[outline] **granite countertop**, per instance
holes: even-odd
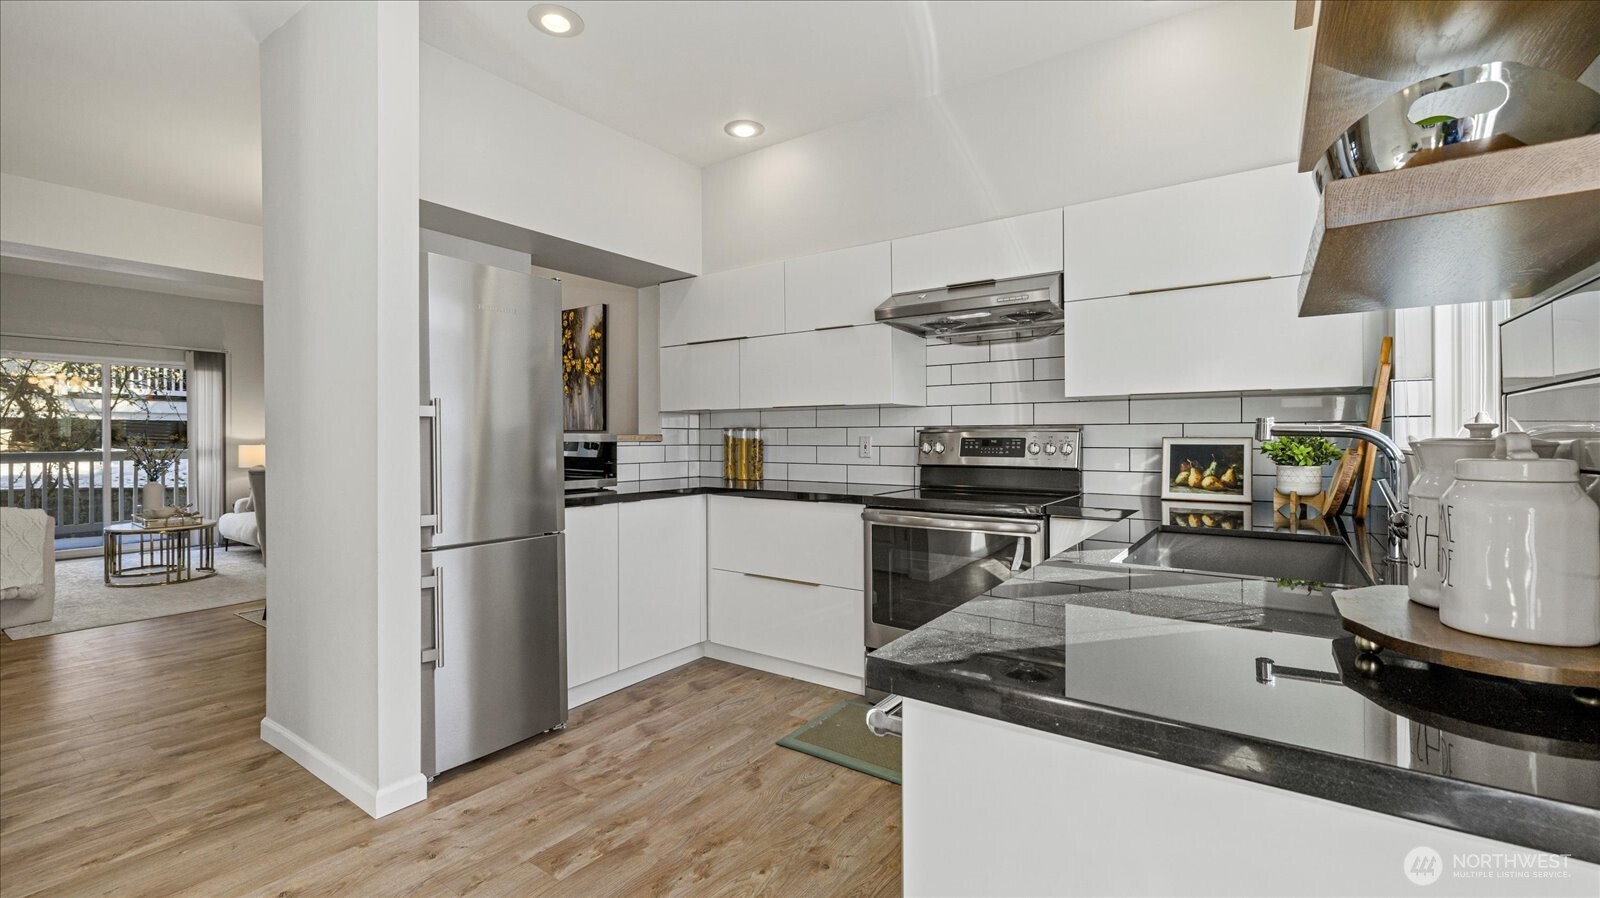
[[[688,495],[724,495],[786,500],[839,502],[861,504],[867,498],[885,493],[908,489],[906,485],[870,484],[852,484],[779,480],[766,480],[748,486],[738,486],[716,477],[691,477],[627,482],[606,489],[567,493],[565,503],[568,508],[611,504]]]
[[[897,695],[1291,791],[1600,864],[1600,712],[1576,702],[1568,689],[1493,678],[1427,665],[1384,651],[1376,674],[1361,673],[1366,664],[1336,614],[1329,586],[1113,564],[1117,550],[1069,550],[868,655],[865,679],[870,687]],[[1382,533],[1339,532],[1339,536],[1381,562]]]
[[[864,504],[872,497],[912,489],[908,485],[818,482],[783,480],[767,480],[741,487],[714,476],[627,482],[606,489],[567,493],[565,504],[567,508],[612,504],[689,495],[720,495],[783,500]],[[1101,520],[1115,522],[1134,514],[1136,506],[1130,507],[1112,497],[1085,497],[1077,504],[1051,506],[1051,516]]]

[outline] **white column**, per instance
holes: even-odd
[[[267,432],[272,451],[267,494],[268,562],[267,709],[261,736],[371,814],[377,817],[425,798],[426,782],[420,771],[420,698],[418,365],[419,28],[416,2],[345,1],[309,4],[262,45],[264,305]]]

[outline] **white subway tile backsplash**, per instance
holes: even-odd
[[[1083,488],[1085,492],[1156,496],[1160,494],[1159,473],[1083,471]]]
[[[989,354],[992,361],[1045,358],[1062,358],[1064,350],[1064,338],[1060,334],[1019,343],[996,343],[991,345]]]
[[[880,422],[880,412],[877,406],[867,408],[826,408],[818,410],[816,424],[822,427],[838,427],[877,426]]]
[[[939,366],[930,366],[925,369],[925,385],[929,387],[947,385],[951,384],[951,366],[943,365]]]
[[[877,463],[877,448],[869,449],[870,457],[866,459],[860,458],[857,446],[852,441],[852,445],[838,446],[818,447],[816,462],[820,464],[843,465],[859,464],[864,465],[872,465]]]
[[[1121,448],[1090,448],[1082,450],[1080,457],[1080,463],[1084,471],[1130,471],[1129,456],[1130,450]]]
[[[997,403],[1048,403],[1058,398],[1060,393],[1060,384],[1054,381],[1027,381],[1023,382],[996,383],[991,385],[991,401]]]
[[[1129,449],[1129,469],[1135,471],[1157,472],[1161,471],[1162,453],[1160,447],[1142,447]]]
[[[814,427],[818,425],[818,411],[814,409],[781,409],[762,411],[761,416],[761,427]]]
[[[986,362],[990,360],[989,349],[986,344],[952,344],[936,341],[929,341],[926,348],[926,364],[930,366]]]
[[[1130,423],[1203,422],[1241,422],[1241,396],[1196,396],[1137,399],[1130,400]]]
[[[1163,437],[1181,437],[1183,427],[1177,424],[1112,425],[1088,425],[1083,428],[1082,440],[1085,447],[1117,447],[1134,448],[1149,447],[1160,448]]]
[[[848,467],[840,465],[801,464],[789,464],[788,469],[788,478],[793,480],[838,483],[844,483],[846,479]]]
[[[928,405],[975,405],[988,404],[991,399],[990,385],[986,383],[945,386],[933,386],[926,389]]]
[[[1034,378],[1039,380],[1050,379],[1063,383],[1063,396],[1064,394],[1064,359],[1060,357],[1053,358],[1042,358],[1035,361],[1034,370]]]
[[[767,464],[778,463],[815,463],[817,459],[817,448],[812,446],[785,446],[765,445],[764,450],[764,458]]]
[[[660,444],[620,444],[617,448],[617,460],[619,464],[634,464],[665,461],[665,447]]]
[[[1112,424],[1129,423],[1129,401],[1125,399],[1109,399],[1105,400],[1057,401],[1038,404],[1035,409],[1035,422],[1043,424]]]
[[[1034,360],[1018,360],[1014,361],[988,362],[973,364],[960,364],[952,366],[952,384],[984,383],[989,384],[1007,381],[1027,381],[1033,379]]]
[[[1251,423],[1211,424],[1204,424],[1188,423],[1183,425],[1183,436],[1188,437],[1221,437],[1232,438],[1253,437],[1255,429],[1253,419]]]
[[[876,428],[850,428],[847,437],[847,444],[855,448],[863,437],[870,438],[874,446],[913,446],[915,439],[915,427],[878,427]]]
[[[918,458],[918,449],[914,447],[885,446],[877,450],[879,464],[886,466],[916,466]]]
[[[952,424],[957,426],[976,425],[1022,425],[1034,423],[1033,412],[1034,406],[1027,404],[991,404],[958,406],[952,409]]]
[[[811,445],[815,446],[832,445],[844,445],[846,441],[846,430],[842,428],[795,427],[787,429],[787,442],[792,445]]]
[[[881,425],[886,426],[902,426],[925,427],[950,426],[952,418],[950,406],[929,406],[922,408],[884,407],[880,409]]]
[[[848,468],[847,482],[854,483],[903,485],[915,485],[916,469],[908,467],[895,467],[883,465],[871,466],[859,466],[853,465]]]

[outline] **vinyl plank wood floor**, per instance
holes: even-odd
[[[374,821],[258,738],[264,703],[264,630],[235,616],[235,607],[19,641],[0,638],[0,897],[93,895],[290,896],[312,895],[719,896],[898,895],[900,891],[900,795],[898,787],[777,746],[775,740],[846,696],[842,693],[705,658],[574,710],[566,731],[537,738],[438,778],[426,802]]]

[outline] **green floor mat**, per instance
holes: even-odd
[[[777,744],[896,784],[901,784],[901,739],[895,736],[883,737],[874,736],[866,727],[865,716],[871,705],[858,701],[843,701],[778,741]]]

